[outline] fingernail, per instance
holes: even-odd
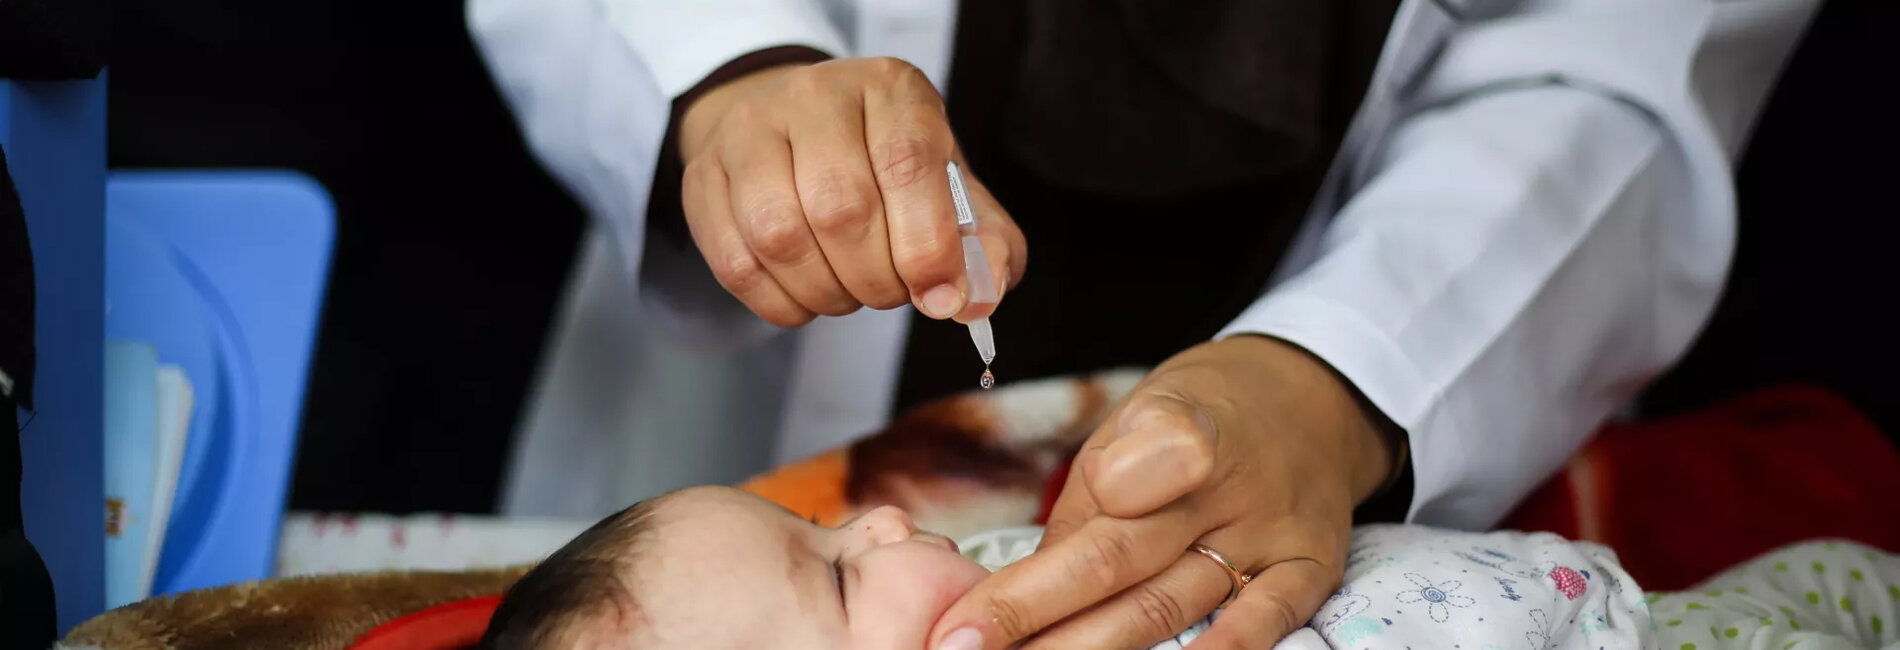
[[[1120,439],[1155,426],[1155,421],[1169,415],[1169,409],[1163,409],[1167,403],[1157,403],[1157,401],[1142,401],[1142,403],[1130,403],[1129,411],[1121,413],[1121,426],[1115,427],[1115,439]]]
[[[1133,410],[1125,415],[1115,431],[1115,439],[1119,439],[1146,428],[1158,415],[1158,411],[1150,408]]]
[[[925,313],[934,318],[947,318],[953,316],[962,306],[963,298],[961,293],[954,286],[946,284],[937,286],[929,290],[924,294],[922,304]]]
[[[974,628],[966,627],[957,630],[949,635],[937,646],[937,650],[982,650],[982,634]]]
[[[1147,429],[1152,426],[1161,418],[1175,415],[1174,423],[1180,423],[1176,410],[1161,408],[1157,405],[1151,405],[1145,408],[1134,409],[1125,414],[1115,432],[1116,439]],[[1184,405],[1192,414],[1192,419],[1189,425],[1193,432],[1210,440],[1215,438],[1214,424],[1204,409]]]
[[[1216,433],[1215,426],[1209,415],[1204,410],[1196,408],[1195,411],[1195,421],[1198,426],[1196,431],[1204,437],[1212,441],[1216,438]]]

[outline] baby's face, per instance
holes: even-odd
[[[711,487],[682,491],[667,499],[653,514],[658,533],[650,536],[630,576],[640,605],[637,623],[620,638],[652,639],[670,647],[811,649],[916,650],[923,648],[928,631],[953,602],[988,574],[984,568],[959,554],[952,540],[917,530],[906,512],[894,507],[879,508],[833,529],[821,528],[765,500],[733,488]]]

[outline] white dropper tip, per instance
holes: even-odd
[[[987,365],[993,362],[996,355],[993,333],[988,318],[983,318],[969,322],[968,327],[973,341],[983,362]]]

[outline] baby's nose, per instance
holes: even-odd
[[[908,513],[899,507],[886,505],[871,510],[859,518],[858,525],[863,526],[878,544],[893,543],[909,539],[915,531],[914,521]]]

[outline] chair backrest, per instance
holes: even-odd
[[[57,627],[62,631],[104,610],[103,382],[103,195],[106,172],[106,81],[103,74],[93,80],[29,83],[0,80],[0,147],[7,151],[9,171],[20,194],[34,259],[36,368],[34,386],[35,407],[18,440],[23,460],[20,493],[26,535],[42,557],[56,589]],[[37,600],[42,594],[8,594],[12,606]]]
[[[180,365],[193,386],[195,406],[153,591],[167,593],[268,577],[286,501],[305,386],[334,239],[334,210],[327,193],[315,181],[295,173],[271,171],[127,171],[111,173],[106,186],[108,338],[148,341],[156,345],[161,363]]]

